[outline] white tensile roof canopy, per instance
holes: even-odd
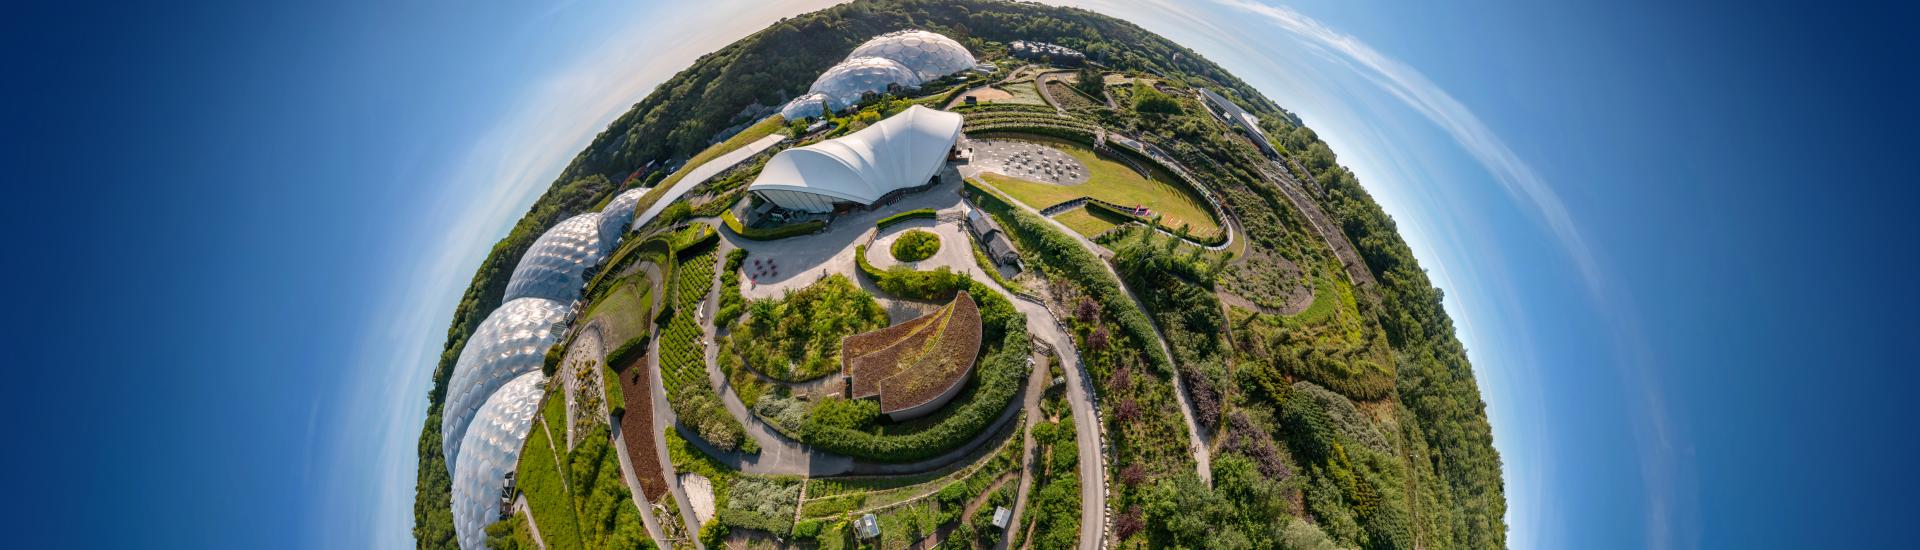
[[[869,205],[891,191],[927,184],[941,166],[960,135],[963,122],[961,115],[915,105],[902,112],[849,135],[808,146],[789,149],[771,158],[748,189],[786,209],[813,212],[829,212],[836,201]]]

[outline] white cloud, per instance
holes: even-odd
[[[1530,167],[1470,110],[1418,71],[1403,63],[1382,54],[1355,37],[1338,32],[1290,8],[1259,3],[1251,0],[1217,0],[1221,4],[1264,17],[1300,38],[1310,47],[1332,55],[1328,58],[1353,66],[1357,72],[1438,125],[1492,174],[1507,192],[1531,206],[1568,250],[1592,291],[1597,293],[1602,281],[1597,262],[1560,198]]]

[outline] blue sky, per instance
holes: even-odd
[[[1079,4],[1133,21],[1202,52],[1306,119],[1388,210],[1447,299],[1476,367],[1504,459],[1513,546],[1531,548],[1884,546],[1902,541],[1916,443],[1904,421],[1916,298],[1903,279],[1915,264],[1910,218],[1915,47],[1896,27],[1916,14],[1868,5],[1845,10],[1781,3],[1535,3],[1494,0],[1442,3],[1096,0]],[[24,428],[6,463],[19,478],[26,542],[92,546],[407,546],[415,448],[429,372],[456,299],[486,251],[575,152],[617,114],[697,56],[822,2],[580,2],[547,4],[367,3],[22,6],[0,34],[14,83],[8,87],[5,224],[25,242],[11,275],[23,292],[14,322],[12,413]]]

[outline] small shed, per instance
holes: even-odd
[[[880,534],[880,529],[875,515],[870,512],[857,519],[854,523],[854,528],[856,537],[863,540],[877,538]]]
[[[1011,265],[1018,261],[1019,256],[1004,233],[996,230],[989,234],[984,244],[990,258],[1001,265]]]
[[[992,525],[997,528],[1004,530],[1009,526],[1011,519],[1011,510],[1003,506],[1000,506],[995,509],[992,519]]]

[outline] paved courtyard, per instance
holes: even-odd
[[[1075,185],[1089,181],[1088,169],[1081,162],[1064,152],[1037,142],[1001,139],[974,139],[969,142],[973,149],[972,168],[1038,182],[1062,185]]]

